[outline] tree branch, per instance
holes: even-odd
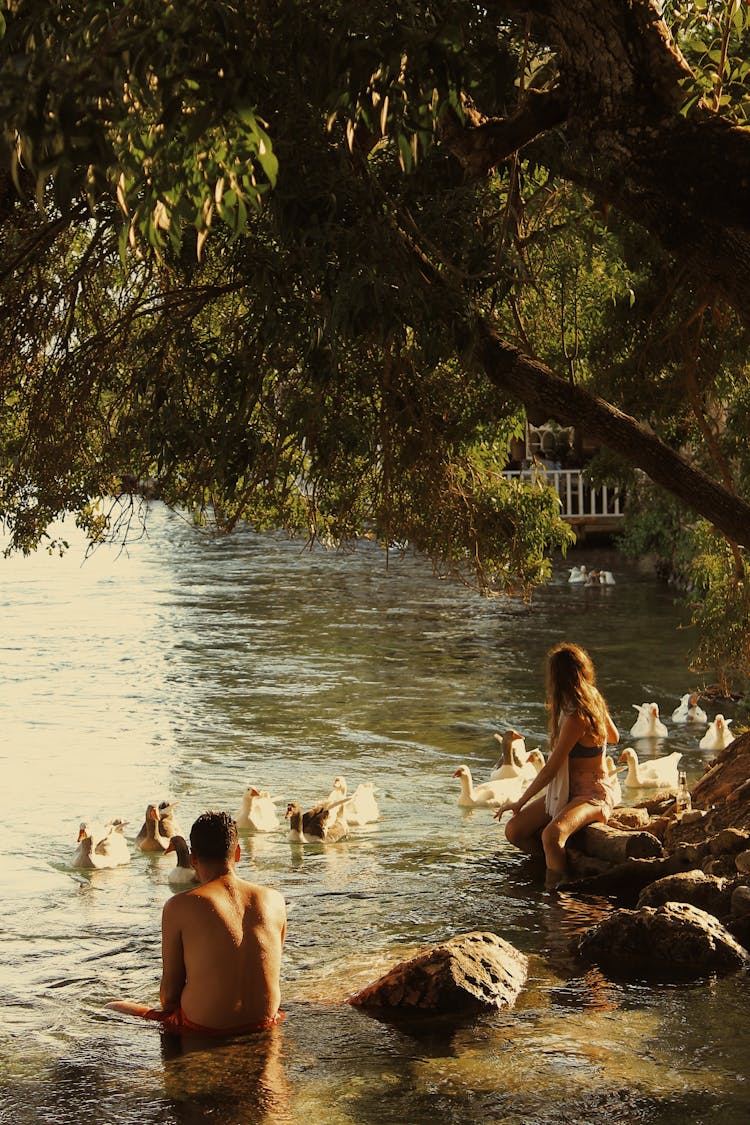
[[[567,99],[559,89],[547,91],[528,90],[524,103],[515,114],[507,118],[484,119],[471,105],[464,105],[470,126],[461,125],[452,112],[446,114],[440,124],[440,137],[471,177],[480,177],[546,131],[565,121],[568,110]]]
[[[750,504],[734,495],[683,459],[635,419],[579,386],[570,384],[542,364],[502,341],[488,322],[480,322],[479,353],[484,370],[491,381],[532,410],[545,412],[562,424],[573,425],[588,433],[613,452],[644,471],[652,481],[668,490],[694,511],[703,516],[735,543],[750,549]]]

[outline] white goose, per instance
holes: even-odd
[[[105,835],[97,845],[96,850],[99,854],[106,855],[115,861],[113,865],[118,866],[130,863],[131,859],[130,849],[127,840],[124,835],[124,830],[128,822],[120,818],[114,818],[105,825]]]
[[[381,817],[379,806],[375,794],[375,787],[373,783],[369,782],[360,783],[352,794],[348,795],[347,782],[343,776],[337,775],[333,781],[331,790],[324,803],[330,808],[336,808],[335,820],[343,820],[348,826],[358,827],[377,822]]]
[[[471,772],[468,766],[462,764],[452,776],[459,779],[461,787],[458,803],[459,807],[472,808],[480,807],[497,808],[504,804],[513,802],[519,798],[528,786],[528,781],[520,776],[497,779],[474,786]]]
[[[599,572],[599,580],[601,585],[613,585],[617,583],[612,572],[608,570],[603,570]]]
[[[280,823],[273,800],[267,791],[259,791],[253,786],[249,786],[243,793],[241,810],[234,816],[238,828],[247,830],[253,833],[262,833],[274,831],[279,827]]]
[[[104,830],[99,826],[93,825],[82,821],[79,830],[77,845],[72,862],[72,866],[78,868],[90,868],[101,869],[117,867],[130,862],[130,855],[128,850],[127,859],[123,859],[121,855],[113,854],[100,850],[104,837],[99,834]]]
[[[705,723],[708,721],[706,712],[698,705],[698,697],[696,693],[687,693],[681,697],[680,703],[676,709],[672,712],[672,720],[676,723],[688,723],[692,722]]]
[[[657,703],[651,702],[633,706],[639,713],[638,718],[630,731],[631,737],[663,737],[668,735],[668,730],[665,724],[659,719],[659,708]]]
[[[195,885],[199,883],[199,878],[190,861],[190,852],[186,839],[181,835],[175,835],[170,838],[166,853],[175,853],[177,860],[176,866],[169,871],[168,882],[173,886],[182,886]]]
[[[734,736],[729,730],[732,719],[725,719],[722,714],[717,714],[699,743],[700,749],[715,751],[724,749],[734,741]]]
[[[664,788],[677,789],[678,781],[678,764],[683,755],[678,751],[660,758],[640,762],[636,753],[632,748],[626,748],[619,757],[618,764],[626,764],[628,771],[624,783],[630,787],[639,788]]]
[[[586,582],[588,574],[588,570],[585,564],[583,564],[579,567],[575,566],[569,569],[568,583],[581,584]]]

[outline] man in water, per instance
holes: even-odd
[[[195,822],[190,830],[191,860],[201,885],[167,900],[162,913],[162,973],[160,995],[162,1010],[122,1000],[107,1005],[112,1009],[160,1021],[167,1031],[229,1036],[261,1030],[279,1022],[281,956],[286,933],[286,911],[283,896],[275,890],[241,880],[234,870],[240,856],[236,822],[224,812],[205,812]]]

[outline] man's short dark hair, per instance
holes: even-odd
[[[193,854],[199,859],[218,861],[232,857],[238,841],[237,825],[234,819],[226,812],[207,811],[199,816],[193,824],[190,831],[190,843]]]

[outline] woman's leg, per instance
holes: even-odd
[[[549,823],[550,818],[545,808],[545,797],[540,797],[526,805],[521,811],[510,818],[505,827],[505,833],[506,839],[520,849],[532,855],[543,855],[543,850],[540,837],[543,829]]]
[[[584,799],[575,799],[566,806],[542,831],[542,842],[547,866],[550,872],[557,875],[564,874],[566,865],[565,852],[565,844],[571,835],[588,824],[598,822],[606,822],[607,815],[601,803],[593,803]]]

